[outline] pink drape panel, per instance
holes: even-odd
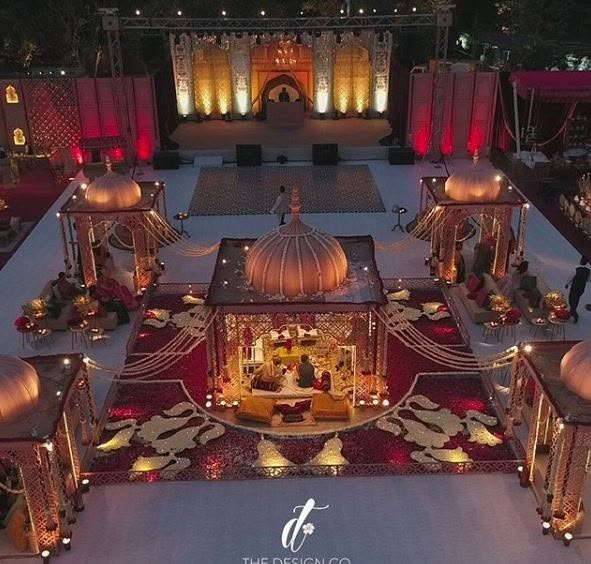
[[[591,71],[521,71],[511,73],[509,80],[511,84],[516,84],[519,95],[528,98],[530,89],[535,89],[537,100],[562,102],[569,101],[591,101]]]

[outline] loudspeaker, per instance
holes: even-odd
[[[313,165],[337,165],[339,160],[338,151],[338,144],[313,144]]]
[[[403,147],[393,147],[388,150],[388,160],[391,165],[411,165],[415,164],[415,154],[413,148]]]
[[[102,162],[101,155],[101,150],[99,149],[92,149],[91,152],[91,163],[100,163]]]
[[[154,153],[153,158],[153,169],[178,169],[180,165],[180,157],[178,152],[170,151],[160,151]]]
[[[238,166],[262,166],[262,147],[258,144],[242,144],[240,145],[236,145],[236,157]]]

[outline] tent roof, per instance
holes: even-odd
[[[586,101],[591,101],[591,71],[521,71],[510,73],[510,83],[516,84],[518,93],[523,98],[528,97],[530,89],[535,89],[535,97],[539,100],[553,102]]]

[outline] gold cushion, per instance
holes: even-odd
[[[274,409],[275,400],[271,399],[248,396],[243,398],[236,412],[236,417],[240,419],[260,422],[270,424],[271,422]]]
[[[314,395],[312,399],[311,413],[314,418],[319,420],[328,419],[348,420],[350,416],[350,411],[348,398],[339,399],[335,399],[326,393]]]

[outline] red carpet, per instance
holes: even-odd
[[[48,166],[22,171],[20,184],[7,188],[0,183],[0,198],[6,201],[9,208],[0,213],[0,220],[7,221],[13,216],[20,217],[23,222],[38,222],[64,190],[66,183],[56,183]],[[17,250],[15,249],[9,253],[0,253],[0,270]]]
[[[352,430],[339,432],[342,443],[341,453],[350,464],[339,468],[338,475],[368,475],[422,472],[445,472],[513,471],[518,462],[513,445],[505,439],[500,424],[488,428],[489,432],[503,442],[494,447],[470,442],[466,431],[451,437],[445,445],[445,449],[462,448],[472,462],[459,464],[450,462],[425,464],[417,463],[410,455],[423,447],[377,427],[375,422],[368,422]],[[388,363],[387,376],[391,405],[398,403],[410,392],[413,383],[419,374],[413,393],[422,395],[461,418],[465,417],[467,409],[496,416],[479,375],[450,375],[448,369],[426,359],[402,345],[397,339],[390,337],[387,344]],[[261,431],[247,431],[224,424],[225,434],[214,440],[178,453],[178,457],[190,461],[189,468],[172,475],[172,479],[227,479],[257,477],[255,463],[259,455],[258,446]],[[106,419],[111,422],[133,419],[138,426],[188,398],[178,382],[119,385]],[[155,455],[154,447],[135,437],[130,446],[104,454],[98,454],[93,460],[89,475],[97,483],[127,481],[129,469],[139,456],[148,457]],[[181,380],[195,403],[202,405],[205,400],[207,377],[206,346],[202,344],[164,372],[155,376],[155,380]],[[303,466],[321,452],[334,433],[326,435],[302,436],[295,438],[267,437],[281,455],[295,465],[290,471],[298,475],[315,475],[319,472]],[[141,326],[134,351],[156,350],[173,337],[176,330],[171,328],[157,329]],[[182,311],[191,307],[182,303],[180,296],[160,296],[152,299],[149,306]],[[160,470],[133,474],[133,479],[151,481],[163,479]],[[205,414],[196,414],[179,429],[206,424]],[[116,430],[103,430],[101,444],[116,435]],[[428,324],[444,324],[452,330],[454,324],[448,319]],[[400,409],[405,418],[416,419],[411,411]],[[428,300],[443,301],[440,294],[431,293]]]

